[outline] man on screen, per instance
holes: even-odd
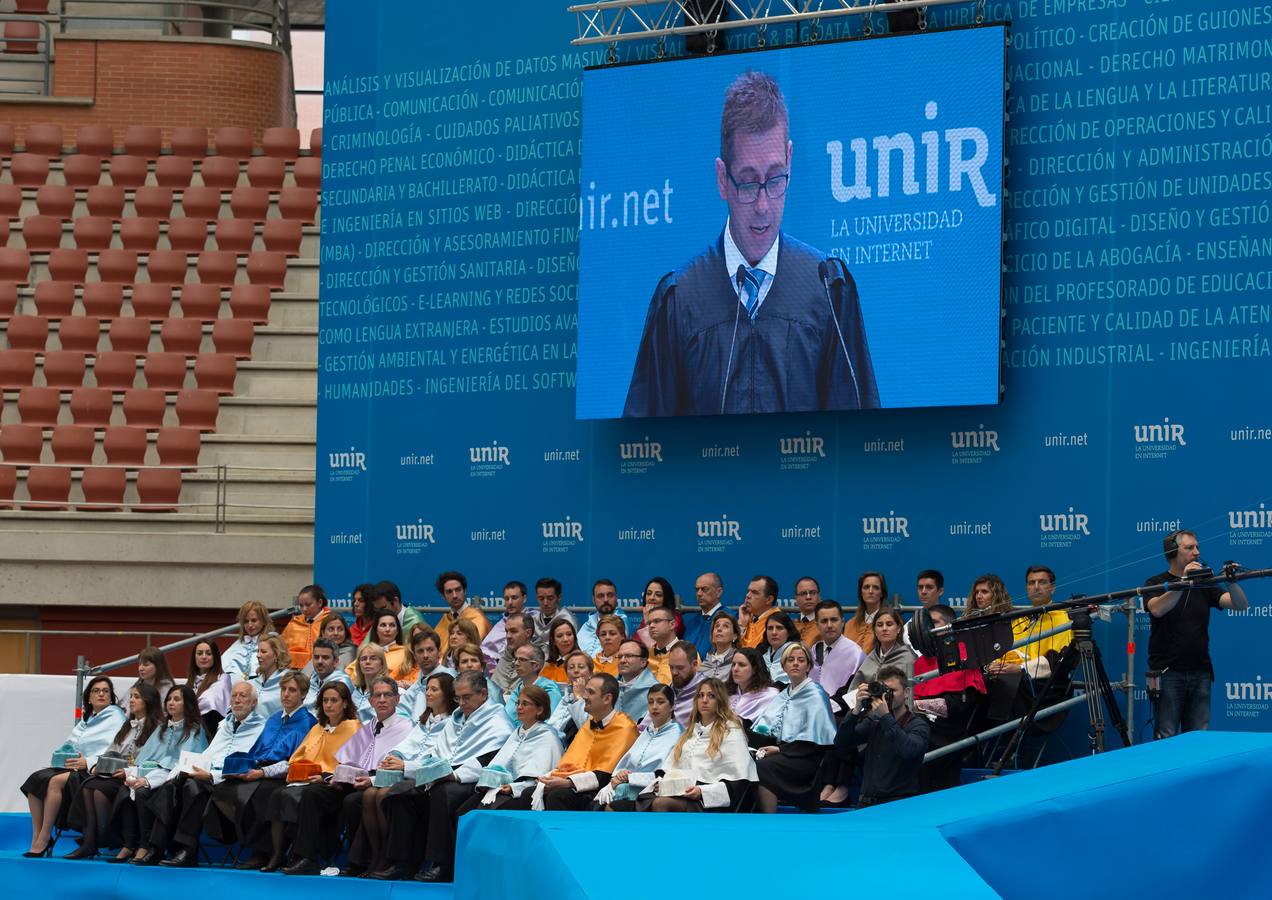
[[[792,160],[786,103],[776,82],[767,74],[751,71],[740,76],[727,88],[722,115],[720,155],[715,161],[717,189],[730,214],[720,237],[705,251],[659,282],[650,304],[624,410],[624,417],[878,408],[879,399],[855,285],[843,262],[780,232]]]

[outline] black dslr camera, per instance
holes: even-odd
[[[893,689],[888,687],[880,681],[875,680],[868,683],[867,688],[869,695],[871,705],[875,699],[883,698],[890,708],[891,707],[894,694]]]

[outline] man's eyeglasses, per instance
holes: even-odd
[[[739,201],[745,204],[752,204],[757,202],[761,189],[771,201],[781,198],[787,190],[790,174],[786,173],[774,176],[763,182],[745,182],[739,183],[726,168],[727,174],[737,193]]]

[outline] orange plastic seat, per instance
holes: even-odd
[[[184,388],[187,374],[187,362],[186,355],[181,353],[155,352],[147,355],[144,363],[143,370],[146,386],[172,392],[178,391]]]
[[[0,454],[3,454],[5,462],[22,464],[39,463],[43,447],[43,430],[40,426],[14,423],[0,427]]]
[[[0,351],[0,389],[11,390],[32,384],[35,370],[35,351],[7,349]]]
[[[266,156],[290,161],[296,159],[299,153],[300,133],[298,129],[285,127],[271,127],[265,129],[262,136],[262,148]]]
[[[169,284],[151,282],[133,285],[132,298],[132,308],[134,316],[150,319],[165,319],[170,316],[173,298],[173,287]]]
[[[76,154],[91,154],[99,157],[112,155],[115,150],[114,130],[111,126],[102,124],[85,124],[79,126],[76,131]]]
[[[267,285],[247,284],[235,284],[231,290],[229,302],[232,317],[236,319],[244,319],[257,324],[268,324],[271,293]]]
[[[36,206],[41,215],[54,216],[67,221],[72,218],[76,201],[75,188],[65,185],[58,185],[46,184],[39,187],[36,192]]]
[[[196,385],[200,390],[211,390],[220,395],[233,394],[237,371],[237,362],[232,355],[215,353],[209,354],[199,354],[195,359],[194,373]]]
[[[120,317],[111,322],[108,333],[112,351],[133,354],[143,354],[148,352],[152,332],[150,320],[146,318]]]
[[[149,255],[147,265],[147,271],[150,282],[170,285],[184,283],[188,273],[188,258],[186,252],[179,250],[154,250]]]
[[[276,191],[281,189],[286,173],[286,165],[283,159],[266,156],[250,158],[247,167],[247,176],[249,184],[254,187],[269,189]]]
[[[217,156],[245,159],[252,155],[253,145],[253,135],[250,129],[237,126],[224,126],[216,130],[214,137]]]
[[[171,219],[168,228],[168,241],[171,249],[189,252],[200,252],[206,247],[208,236],[208,219],[181,217]]]
[[[137,251],[124,249],[107,249],[100,252],[98,258],[98,272],[100,280],[105,282],[126,283],[134,282],[137,274],[138,256]]]
[[[119,316],[122,308],[123,298],[123,285],[117,284],[95,282],[84,285],[83,302],[85,314],[105,319],[112,319]]]
[[[146,430],[138,426],[123,425],[121,426],[108,426],[105,430],[102,445],[107,461],[110,465],[127,466],[144,466],[148,440]]]
[[[155,513],[178,512],[181,483],[181,471],[176,469],[160,469],[149,468],[138,471],[136,485],[140,503],[132,507],[133,511]]]
[[[62,219],[55,216],[43,215],[27,216],[23,221],[22,229],[25,245],[28,251],[36,253],[46,253],[60,246],[63,229]]]
[[[113,393],[106,388],[80,387],[72,389],[70,403],[71,416],[75,424],[101,428],[109,424],[113,409]]]
[[[83,385],[86,366],[86,354],[80,351],[70,350],[59,350],[55,351],[47,351],[44,355],[42,368],[46,385],[61,390],[72,390]]]
[[[176,401],[176,413],[179,424],[184,428],[192,428],[207,432],[215,431],[219,412],[219,396],[212,390],[179,390]]]
[[[29,500],[20,504],[21,508],[50,511],[67,509],[67,502],[71,488],[72,474],[69,468],[53,466],[34,466],[27,473],[27,485]]]
[[[192,468],[197,467],[201,441],[201,433],[198,429],[177,427],[166,427],[159,430],[156,443],[160,464],[164,466],[178,466]]]
[[[220,286],[198,282],[193,282],[182,285],[179,300],[181,314],[184,318],[202,321],[213,321],[219,318],[222,299]]]
[[[62,350],[93,354],[97,352],[101,334],[101,320],[95,317],[85,316],[73,316],[61,320],[58,333]]]
[[[192,183],[194,167],[192,158],[180,156],[162,156],[157,161],[155,167],[155,178],[157,185],[169,188],[186,188]]]
[[[64,133],[61,125],[52,123],[33,123],[27,126],[24,137],[26,152],[43,155],[47,157],[62,156],[64,144]]]
[[[122,221],[120,235],[123,248],[140,251],[154,251],[158,244],[160,232],[159,220],[154,218],[135,216],[126,218]]]
[[[145,184],[149,173],[149,166],[146,158],[128,155],[117,155],[112,157],[109,162],[109,172],[112,185],[126,189],[135,189]]]
[[[131,352],[109,351],[100,353],[96,356],[93,369],[97,387],[117,391],[121,391],[131,388],[135,385],[137,373],[137,355]]]
[[[158,126],[130,125],[125,128],[123,147],[126,153],[151,159],[159,157],[162,147],[162,130]]]
[[[34,294],[34,298],[37,314],[52,320],[58,320],[72,315],[75,299],[75,284],[71,282],[51,281],[43,281],[36,284]]]
[[[21,285],[27,284],[29,280],[30,260],[30,252],[24,249],[7,247],[0,247],[0,281],[12,282]]]
[[[85,501],[76,505],[78,510],[102,512],[122,510],[127,481],[126,470],[122,468],[112,467],[85,468],[81,478],[81,487]]]
[[[250,321],[245,319],[220,319],[213,324],[212,339],[215,350],[218,354],[228,353],[239,359],[251,359],[256,326]]]
[[[63,171],[66,185],[76,188],[87,188],[100,183],[103,169],[103,160],[100,156],[75,155],[64,158]]]
[[[264,224],[262,236],[265,250],[282,252],[289,257],[299,257],[301,246],[303,238],[303,224],[299,221],[283,219],[269,219]]]
[[[95,431],[93,427],[79,424],[66,424],[54,427],[51,440],[51,444],[55,461],[62,464],[73,465],[91,465],[95,446]]]
[[[114,234],[114,222],[111,218],[102,216],[80,216],[75,219],[73,225],[73,235],[76,247],[83,249],[96,251],[110,248]]]
[[[208,135],[207,128],[182,126],[173,129],[170,143],[170,147],[173,155],[198,158],[206,156],[208,148]]]
[[[136,388],[125,391],[123,401],[123,411],[126,423],[131,426],[138,426],[150,429],[162,428],[167,405],[165,392],[150,388]]]
[[[238,271],[238,260],[236,254],[230,251],[215,250],[211,251],[205,250],[198,255],[197,271],[200,282],[225,286],[233,285]]]
[[[42,353],[47,343],[48,327],[48,319],[42,316],[22,315],[15,315],[9,320],[7,332],[8,348],[16,350],[25,350]]]
[[[49,160],[47,156],[28,152],[15,154],[10,161],[10,171],[14,183],[22,187],[33,187],[44,184],[47,180],[49,169]]]
[[[238,160],[230,157],[222,156],[205,157],[200,166],[201,181],[204,186],[227,190],[237,187],[240,175],[240,164]]]
[[[284,187],[280,193],[278,205],[282,218],[299,220],[307,224],[313,224],[316,219],[318,202],[318,190],[300,187]]]
[[[293,168],[293,175],[296,186],[303,188],[316,189],[321,187],[321,159],[317,157],[302,157],[297,160]]]
[[[134,196],[134,215],[152,218],[164,221],[170,219],[173,200],[173,192],[170,187],[160,186],[145,186],[137,189]]]
[[[253,187],[238,187],[233,190],[230,201],[231,211],[235,218],[244,219],[250,219],[257,222],[262,222],[266,219],[270,204],[270,194],[268,189]]]
[[[287,258],[285,253],[274,251],[261,251],[249,255],[247,263],[247,272],[250,283],[255,284],[262,284],[272,289],[282,290],[284,286],[287,267]]]
[[[113,185],[105,185],[99,184],[89,188],[87,193],[86,204],[89,214],[94,215],[107,216],[118,221],[122,216],[125,199],[124,188]]]
[[[251,219],[231,218],[217,220],[215,227],[214,235],[217,249],[241,253],[251,253],[255,240],[255,224]]]
[[[163,323],[160,332],[160,339],[164,351],[192,356],[198,353],[203,337],[203,326],[201,320],[190,318],[170,318]]]
[[[220,217],[221,207],[221,194],[220,189],[200,186],[193,186],[184,190],[182,194],[182,213],[185,217],[200,219],[215,219]]]
[[[42,427],[53,427],[57,422],[60,410],[60,393],[56,388],[28,386],[20,389],[17,404],[20,421],[24,424]]]
[[[48,260],[48,270],[51,277],[56,280],[69,282],[79,285],[85,284],[89,260],[87,250],[82,248],[59,248],[50,252]],[[102,253],[109,252],[103,248]]]

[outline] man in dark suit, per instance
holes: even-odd
[[[879,400],[855,284],[845,265],[780,231],[792,160],[786,104],[776,83],[769,75],[752,71],[739,76],[726,91],[721,123],[721,152],[715,163],[718,192],[730,210],[727,224],[717,241],[679,270],[662,277],[651,301],[624,410],[624,417],[878,408]]]

